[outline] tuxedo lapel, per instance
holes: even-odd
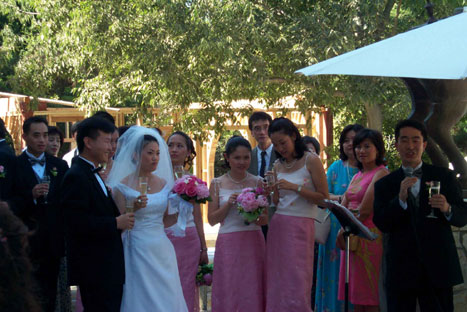
[[[24,152],[18,157],[19,161],[19,166],[21,166],[21,170],[23,174],[23,177],[26,181],[28,185],[31,189],[37,184],[39,183],[38,178],[34,171],[30,162],[29,163],[29,158],[25,152]]]

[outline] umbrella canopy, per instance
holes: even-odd
[[[467,11],[442,20],[408,31],[378,42],[296,71],[296,73],[307,75],[335,74],[416,78],[429,79],[463,79],[467,77]]]

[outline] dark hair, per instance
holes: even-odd
[[[119,137],[120,137],[132,126],[126,125],[124,126],[122,126],[118,127]]]
[[[152,128],[157,131],[161,137],[165,136],[163,135],[163,131],[159,128],[157,127]]]
[[[157,139],[154,136],[150,135],[145,135],[144,134],[143,139],[141,146],[137,145],[135,150],[136,158],[131,161],[135,164],[136,164],[138,159],[141,159],[142,150],[143,150],[145,146],[152,142],[156,142],[158,146],[159,144],[159,143]],[[119,148],[117,148],[117,153],[119,150]],[[119,141],[119,143],[123,142],[124,141]]]
[[[78,149],[79,153],[82,153],[84,149],[84,138],[89,137],[94,140],[99,136],[99,131],[109,134],[112,134],[115,130],[115,126],[105,119],[93,116],[83,120],[78,126],[78,132],[76,140],[77,141]]]
[[[60,138],[60,147],[63,146],[64,140],[64,135],[62,131],[58,128],[55,126],[48,126],[48,134],[49,136],[53,135],[57,135],[58,134]]]
[[[304,136],[303,135],[302,140],[305,145],[310,144],[312,144],[313,145],[315,149],[317,154],[321,153],[320,152],[320,145],[319,141],[315,138],[310,136]]]
[[[345,126],[340,135],[339,142],[339,148],[340,152],[339,157],[342,161],[346,161],[348,158],[344,151],[343,145],[347,136],[348,132],[353,131],[356,133],[357,133],[361,130],[365,128],[364,127],[358,124],[352,124]]]
[[[73,123],[70,130],[72,135],[73,136],[78,130],[78,126],[80,122],[81,121],[76,121],[78,122]]]
[[[105,111],[98,111],[91,117],[95,117],[102,118],[108,121],[114,125],[115,125],[115,120],[113,116],[107,112]]]
[[[171,134],[167,140],[167,144],[168,144],[171,137],[175,135],[179,135],[183,137],[185,140],[186,145],[188,150],[190,151],[185,160],[184,163],[185,167],[187,164],[189,169],[190,168],[192,167],[193,161],[197,154],[195,152],[193,140],[185,133],[181,131],[175,131],[175,132]]]
[[[34,116],[26,119],[23,124],[23,133],[26,134],[28,133],[33,123],[44,123],[48,128],[48,123],[46,119],[42,117],[38,116]]]
[[[280,118],[275,118],[269,127],[268,133],[271,138],[272,133],[278,132],[282,132],[286,135],[292,137],[295,135],[294,147],[296,155],[295,158],[300,159],[304,154],[307,150],[306,146],[303,142],[299,131],[292,121],[284,117],[278,117]],[[282,155],[276,151],[275,151],[277,158],[283,160]]]
[[[425,125],[415,120],[406,119],[404,120],[399,121],[395,127],[395,138],[396,142],[397,142],[400,135],[400,129],[408,127],[414,128],[420,131],[423,137],[423,142],[427,141],[427,131]]]
[[[7,130],[4,122],[2,118],[0,118],[0,139],[4,139],[6,136],[8,131]]]
[[[236,150],[239,146],[243,146],[245,147],[251,152],[252,149],[250,144],[249,141],[242,137],[237,135],[235,135],[230,138],[229,139],[226,144],[224,153],[228,156],[235,152]],[[230,164],[228,162],[226,158],[224,158],[224,167],[226,168],[230,168]]]
[[[253,122],[255,122],[261,120],[266,120],[269,122],[269,126],[272,122],[272,118],[268,113],[261,111],[256,111],[250,116],[248,122],[249,130],[251,131],[253,126]]]
[[[0,201],[0,306],[3,311],[20,311],[18,312],[41,311],[34,294],[34,286],[32,278],[32,267],[27,252],[27,228],[21,221],[21,220],[12,213],[6,203]]]
[[[363,166],[361,162],[357,158],[355,150],[358,145],[362,143],[365,139],[369,139],[375,146],[377,150],[377,154],[375,162],[377,166],[385,164],[385,150],[384,143],[382,135],[379,131],[371,129],[364,128],[358,132],[354,138],[353,143],[353,149],[355,157],[359,169],[362,170]]]

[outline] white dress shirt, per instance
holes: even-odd
[[[46,166],[44,162],[44,165],[39,165],[41,164],[37,163],[31,166],[36,175],[39,180],[38,183],[43,177],[45,172],[45,168]],[[34,159],[41,160],[45,158],[45,153],[43,153],[38,157],[36,157],[30,153],[26,150],[25,149],[25,153],[29,156],[27,157]]]
[[[98,173],[94,173],[94,174],[102,189],[106,196],[108,196],[107,189],[104,182]],[[95,164],[81,156],[77,156],[92,166],[93,169],[96,169]]]

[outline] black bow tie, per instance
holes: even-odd
[[[421,179],[422,175],[422,169],[421,167],[416,170],[412,170],[414,169],[410,167],[409,168],[405,168],[404,171],[405,175],[409,177],[416,177],[420,179]]]
[[[29,161],[33,167],[36,164],[38,164],[42,166],[44,166],[46,161],[44,156],[42,159],[40,159],[29,157]]]
[[[95,173],[98,173],[104,168],[100,166],[98,167],[93,169],[92,171],[95,175]]]

